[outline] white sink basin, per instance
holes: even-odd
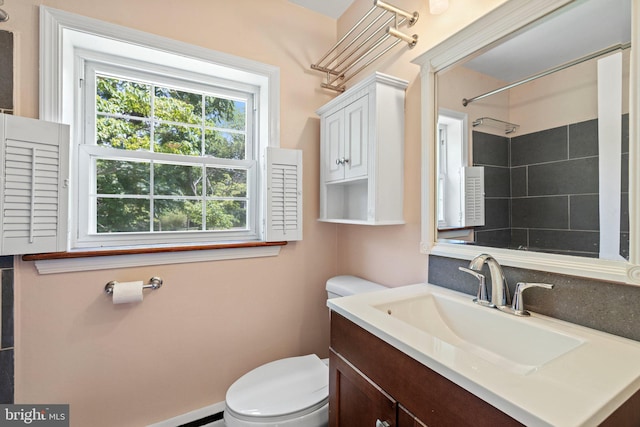
[[[575,337],[535,325],[525,318],[521,318],[489,308],[476,305],[469,300],[436,294],[429,294],[376,305],[375,308],[394,318],[421,330],[453,346],[465,350],[514,373],[526,374],[581,345],[584,341]]]
[[[345,317],[434,371],[528,426],[555,427],[590,427],[598,425],[613,411],[640,389],[640,343],[534,313],[524,318],[474,304],[472,296],[429,284],[418,284],[328,300],[327,304],[333,312]]]

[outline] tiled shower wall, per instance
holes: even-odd
[[[473,131],[474,165],[485,166],[485,183],[486,225],[476,230],[476,242],[486,246],[517,248],[529,248],[541,251],[574,255],[599,257],[599,227],[598,120],[587,121],[509,138]],[[628,258],[629,238],[628,195],[628,114],[622,117],[622,176],[620,253]]]
[[[13,403],[14,399],[14,295],[13,272],[13,256],[1,256],[0,261],[1,280],[0,285],[0,404]],[[13,34],[5,31],[0,31],[0,113],[13,114]]]

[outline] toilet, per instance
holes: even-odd
[[[313,354],[277,360],[258,367],[245,374],[232,384],[226,393],[224,416],[226,427],[324,427],[328,425],[328,359],[321,360],[318,356]],[[331,277],[326,284],[328,299],[385,289],[384,286],[353,276],[344,276]]]

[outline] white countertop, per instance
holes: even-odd
[[[559,426],[564,427],[597,426],[640,388],[640,343],[534,313],[517,321],[526,322],[556,331],[584,341],[581,345],[527,373],[514,372],[464,349],[444,342],[438,338],[388,315],[375,307],[385,303],[403,300],[431,293],[459,299],[473,310],[476,306],[472,301],[472,296],[429,284],[418,284],[328,300],[329,308],[355,323],[374,335],[494,406],[527,426]],[[487,307],[498,315],[516,317]]]

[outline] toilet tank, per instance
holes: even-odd
[[[328,279],[326,283],[326,287],[328,299],[352,295],[360,293],[370,292],[387,288],[384,286],[355,276],[347,275],[342,275]]]

